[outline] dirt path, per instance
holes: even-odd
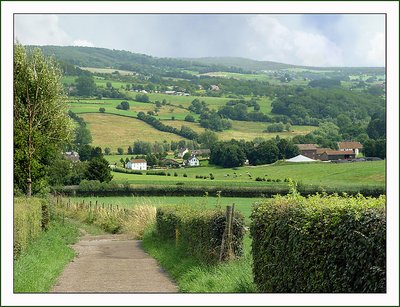
[[[154,293],[177,292],[177,287],[158,264],[155,260],[145,253],[141,246],[141,241],[135,240],[129,240],[125,235],[113,235],[91,236],[84,235],[78,243],[73,246],[78,254],[74,261],[67,265],[64,271],[57,281],[51,292],[58,293],[72,292],[75,293],[99,293],[104,292],[129,293]]]

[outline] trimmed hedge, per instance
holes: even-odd
[[[184,247],[188,253],[207,263],[214,263],[219,261],[222,239],[224,233],[226,222],[226,217],[225,212],[221,210],[200,209],[194,209],[189,206],[164,206],[157,209],[156,218],[156,230],[159,237],[166,240],[176,240],[176,244]],[[234,255],[237,258],[243,255],[244,217],[239,213],[235,211],[233,221],[233,228],[232,247]],[[223,254],[223,259],[226,259],[227,255]]]
[[[284,195],[289,194],[289,188],[286,184],[282,184],[248,187],[221,185],[206,186],[172,185],[133,185],[112,183],[100,183],[98,182],[90,183],[85,180],[78,186],[54,187],[52,192],[58,194],[84,196],[88,196],[96,194],[98,196],[129,196],[133,195],[138,196],[203,196],[206,192],[215,195],[218,191],[222,192],[221,196],[234,197],[271,197],[277,194]],[[345,193],[355,195],[359,193],[364,195],[377,197],[382,194],[385,194],[385,187],[357,187],[351,188],[347,187],[327,188],[324,189],[316,186],[303,186],[299,188],[299,192],[303,195],[315,194],[316,192],[337,193]]]
[[[272,200],[255,206],[251,216],[251,227],[254,280],[261,292],[296,293],[384,293],[386,289],[386,228],[385,195],[378,198],[366,198],[361,195],[340,197],[336,195],[317,195],[306,198],[295,194],[284,197],[277,197]]]

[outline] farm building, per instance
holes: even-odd
[[[315,144],[296,144],[296,145],[299,149],[301,155],[305,156],[311,159],[316,159],[317,157],[317,150],[318,146]]]
[[[185,164],[191,166],[198,166],[200,165],[199,161],[195,156],[191,156],[186,162]]]
[[[137,170],[147,170],[147,161],[143,159],[131,159],[133,160],[128,161],[126,165],[127,170],[128,169]]]
[[[338,146],[340,151],[352,151],[356,154],[355,155],[359,154],[359,152],[363,147],[363,146],[360,142],[350,141],[346,141],[344,142],[338,142]]]
[[[188,149],[186,148],[183,148],[179,149],[178,153],[178,157],[180,158],[184,158],[183,157],[188,151]]]
[[[337,160],[341,160],[354,159],[356,154],[352,151],[348,151],[334,150],[327,148],[318,148],[317,151],[317,159],[321,160],[322,161]]]

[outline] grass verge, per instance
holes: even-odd
[[[43,233],[36,239],[30,243],[14,262],[14,293],[37,293],[48,292],[54,284],[66,265],[74,258],[75,254],[70,245],[78,241],[79,237],[79,229],[83,229],[86,232],[92,234],[103,234],[104,232],[98,228],[91,225],[87,225],[73,220],[65,219],[64,224],[60,221],[54,221],[50,223],[49,230]]]
[[[160,263],[160,264],[170,275],[175,280],[178,285],[180,292],[189,293],[247,293],[256,292],[256,288],[253,282],[252,269],[252,260],[250,252],[251,242],[249,236],[245,237],[244,245],[245,253],[241,259],[212,266],[204,264],[194,257],[187,254],[184,249],[176,247],[174,241],[167,241],[159,239],[152,228],[146,232],[143,238],[143,245],[145,250]]]
[[[66,221],[64,225],[60,222],[52,222],[49,229],[32,242],[14,262],[14,292],[18,293],[35,292],[48,292],[67,263],[75,257],[75,252],[69,246],[77,241],[79,236],[79,229]]]

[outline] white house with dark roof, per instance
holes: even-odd
[[[133,159],[127,162],[125,167],[128,169],[137,170],[147,170],[147,161],[143,159]]]
[[[186,165],[193,166],[199,166],[200,164],[199,160],[195,157],[197,156],[191,155],[193,156],[190,156],[186,162]]]

